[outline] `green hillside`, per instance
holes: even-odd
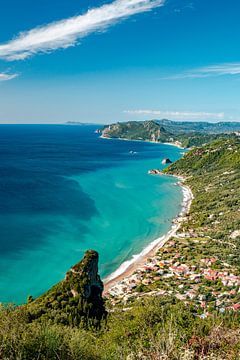
[[[181,176],[185,179],[184,184],[190,186],[194,197],[189,214],[185,216],[177,233],[164,247],[160,249],[154,261],[148,265],[149,271],[138,274],[136,287],[127,294],[118,292],[111,301],[115,304],[122,299],[129,300],[138,297],[140,293],[159,293],[174,296],[196,307],[196,311],[203,315],[205,310],[212,314],[216,311],[225,311],[231,308],[240,309],[240,225],[240,143],[239,139],[232,139],[225,141],[219,140],[203,147],[194,149],[188,153],[183,158],[166,168],[162,173]]]
[[[114,138],[158,142],[162,143],[167,142],[182,146],[187,148],[195,146],[200,146],[220,138],[227,139],[234,136],[234,132],[240,131],[240,123],[221,123],[213,124],[209,123],[185,122],[175,122],[167,120],[151,120],[149,121],[132,121],[113,124],[104,127],[99,131],[102,133],[102,137],[107,138]]]
[[[177,133],[188,133],[192,132],[210,134],[215,134],[226,133],[239,132],[240,130],[240,123],[238,122],[224,122],[212,123],[204,121],[173,121],[165,119],[161,119],[163,120],[155,120],[159,125],[164,127],[167,131]]]
[[[35,300],[29,297],[26,309],[30,323],[35,320],[42,321],[50,320],[55,323],[63,324],[72,326],[76,326],[80,324],[88,326],[89,324],[93,324],[97,325],[105,315],[105,310],[102,296],[103,288],[103,284],[98,274],[98,253],[92,250],[88,250],[85,254],[83,259],[69,270],[66,275],[64,280],[54,286],[44,294]]]
[[[106,126],[102,129],[102,136],[107,137],[124,139],[135,140],[141,140],[157,142],[163,142],[167,141],[170,137],[171,133],[166,131],[164,127],[162,127],[154,121],[148,121],[140,122],[131,121],[124,123],[118,123]]]

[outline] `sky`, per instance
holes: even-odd
[[[0,0],[0,123],[63,123],[69,121],[108,123],[119,121],[168,118],[174,120],[221,121],[240,121],[240,50],[239,46],[240,30],[239,22],[240,4],[239,0],[148,0],[117,0],[113,1],[87,0],[40,0],[36,2],[28,0]]]

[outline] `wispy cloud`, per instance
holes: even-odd
[[[240,63],[226,63],[222,64],[219,64],[202,67],[190,70],[174,75],[167,77],[164,78],[167,79],[182,79],[187,78],[191,79],[198,78],[205,78],[215,76],[222,76],[227,75],[231,76],[236,75],[240,75]]]
[[[14,60],[22,60],[39,53],[47,53],[59,49],[64,49],[77,44],[78,40],[92,33],[105,30],[110,26],[123,19],[139,13],[145,12],[157,7],[163,6],[166,0],[118,0],[108,4],[104,5],[100,7],[89,10],[84,14],[48,24],[48,25],[35,28],[29,31],[20,33],[17,37],[7,43],[0,45],[0,58],[11,61]]]
[[[0,81],[6,81],[11,80],[17,77],[19,75],[17,74],[12,74],[4,73],[0,73]]]
[[[217,120],[224,119],[225,115],[223,112],[216,113],[208,112],[201,112],[179,111],[171,111],[151,110],[127,110],[123,112],[132,115],[137,115],[154,116],[158,116],[163,118],[167,118],[183,120]]]

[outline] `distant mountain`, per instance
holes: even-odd
[[[85,126],[94,125],[98,125],[100,124],[93,123],[89,123],[74,121],[68,121],[64,124],[69,125],[74,125]]]
[[[193,132],[213,134],[225,133],[238,132],[240,131],[240,122],[220,122],[216,123],[202,122],[198,121],[198,122],[176,121],[166,120],[168,119],[164,119],[160,120],[153,120],[161,126],[164,126],[165,129],[170,132],[177,133],[186,133]]]
[[[208,143],[221,137],[226,138],[234,136],[234,133],[240,132],[240,122],[223,122],[219,123],[195,122],[178,122],[165,119],[161,120],[135,121],[121,122],[105,126],[99,130],[104,138],[115,138],[133,140],[139,140],[157,142],[166,142],[185,147],[199,146],[203,144]]]

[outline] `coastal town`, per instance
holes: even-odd
[[[182,182],[178,182],[185,193],[185,205],[181,214],[173,222],[173,229],[167,237],[161,239],[153,252],[143,258],[130,274],[126,271],[124,275],[111,280],[106,292],[105,296],[111,305],[122,305],[128,308],[135,299],[150,296],[157,296],[161,297],[168,296],[173,297],[195,307],[197,315],[203,318],[212,316],[213,312],[240,311],[240,287],[239,264],[238,260],[239,254],[236,243],[239,239],[240,233],[238,226],[240,215],[240,209],[238,209],[238,201],[231,202],[231,209],[221,204],[222,212],[210,204],[206,206],[205,202],[198,204],[202,193],[207,193],[213,203],[221,187],[222,199],[225,195],[229,199],[229,193],[233,198],[237,197],[237,191],[232,189],[238,178],[239,170],[230,169],[221,173],[217,173],[210,183],[206,172],[201,179],[197,184],[192,175],[183,177],[181,172],[177,174]],[[237,147],[226,143],[226,150],[220,147],[196,149],[193,153],[195,157],[211,157],[223,150],[237,155]],[[165,173],[158,169],[153,169],[147,172],[151,175],[161,175]],[[194,203],[194,209],[192,210],[192,199]],[[177,171],[173,167],[173,172]],[[171,173],[165,175],[175,175]]]
[[[199,309],[199,316],[203,317],[210,315],[213,308],[223,312],[227,310],[240,310],[240,304],[234,302],[234,298],[239,294],[240,281],[240,277],[229,271],[229,265],[226,263],[224,271],[217,270],[218,259],[214,257],[208,258],[201,258],[198,265],[190,265],[187,261],[187,247],[196,245],[202,242],[207,242],[207,239],[196,240],[191,240],[183,234],[179,233],[173,239],[166,243],[164,247],[160,248],[155,256],[150,258],[130,276],[120,281],[110,288],[107,295],[113,305],[122,302],[126,305],[130,303],[135,297],[152,296],[174,296],[178,299],[187,303],[194,303]],[[186,252],[184,257],[183,248]]]

